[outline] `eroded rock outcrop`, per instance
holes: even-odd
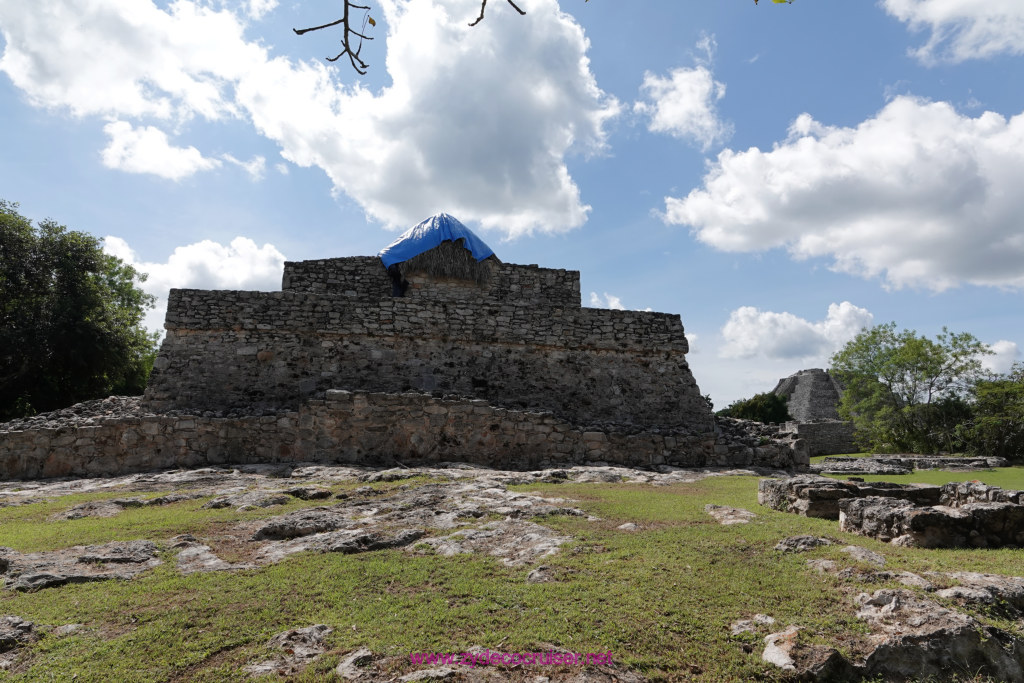
[[[906,500],[921,504],[938,504],[942,490],[936,486],[920,484],[898,484],[887,482],[859,482],[838,480],[818,475],[808,474],[775,479],[762,479],[758,484],[758,504],[777,510],[796,513],[804,516],[831,519],[839,519],[841,500],[872,496]]]

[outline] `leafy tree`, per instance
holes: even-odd
[[[780,423],[793,419],[788,412],[786,399],[771,392],[757,394],[749,399],[735,401],[726,408],[717,412],[716,415],[736,418],[753,420],[764,423]]]
[[[845,389],[839,409],[841,416],[854,422],[858,443],[877,451],[907,451],[933,453],[943,450],[954,450],[960,443],[956,425],[969,417],[970,411],[965,399],[981,373],[980,356],[992,352],[970,333],[952,334],[945,327],[934,341],[907,330],[897,332],[893,322],[863,330],[831,359],[833,371]]]
[[[959,435],[965,439],[968,451],[974,454],[1024,459],[1024,363],[1015,363],[1008,374],[992,376],[978,381],[973,388],[973,418],[960,424]]]
[[[113,393],[136,394],[143,390],[156,352],[156,335],[149,335],[140,323],[146,310],[152,307],[153,298],[135,285],[146,277],[115,257],[103,253],[98,239],[83,232],[70,231],[48,218],[37,225],[18,213],[18,205],[0,199],[0,420],[64,407],[79,401],[107,396]]]

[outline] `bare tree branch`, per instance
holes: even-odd
[[[483,20],[486,6],[488,0],[481,0],[481,11],[479,16],[476,20],[469,24],[471,27],[476,25]],[[520,8],[511,0],[506,0],[520,15],[524,15],[527,13]]]
[[[343,24],[342,51],[333,57],[327,57],[326,60],[332,62],[336,61],[344,55],[348,55],[351,64],[354,70],[362,76],[367,72],[368,64],[360,58],[363,40],[372,40],[373,38],[364,34],[363,31],[368,20],[372,23],[376,23],[365,14],[362,27],[359,31],[351,28],[350,19],[351,9],[360,9],[369,11],[370,7],[353,4],[350,0],[344,0],[343,17],[336,21],[322,25],[303,29],[292,29],[298,35],[302,35],[308,32],[320,30],[341,24]],[[353,37],[358,39],[358,45],[353,48]]]

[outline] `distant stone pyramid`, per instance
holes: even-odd
[[[842,388],[838,383],[827,371],[817,368],[802,370],[779,381],[772,393],[787,399],[789,412],[795,422],[810,422],[822,420],[839,420],[838,406],[842,393]]]

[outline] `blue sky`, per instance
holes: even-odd
[[[321,58],[338,52],[336,30],[296,36],[290,30],[336,20],[339,3],[277,0],[0,0],[0,197],[21,203],[21,213],[106,237],[106,248],[151,274],[145,286],[162,300],[147,322],[159,328],[169,287],[277,289],[282,261],[376,253],[403,229],[445,210],[478,232],[505,261],[581,270],[584,304],[680,313],[692,346],[689,359],[699,386],[719,407],[761,391],[800,368],[826,367],[828,356],[865,325],[891,321],[930,336],[948,328],[973,333],[998,353],[986,360],[997,371],[1020,359],[1024,328],[1024,3],[917,0],[779,5],[738,0],[720,2],[521,0],[526,16],[495,0],[479,26],[466,26],[479,12],[479,0],[377,0],[369,13],[376,21],[362,54],[371,67],[365,76]]]

